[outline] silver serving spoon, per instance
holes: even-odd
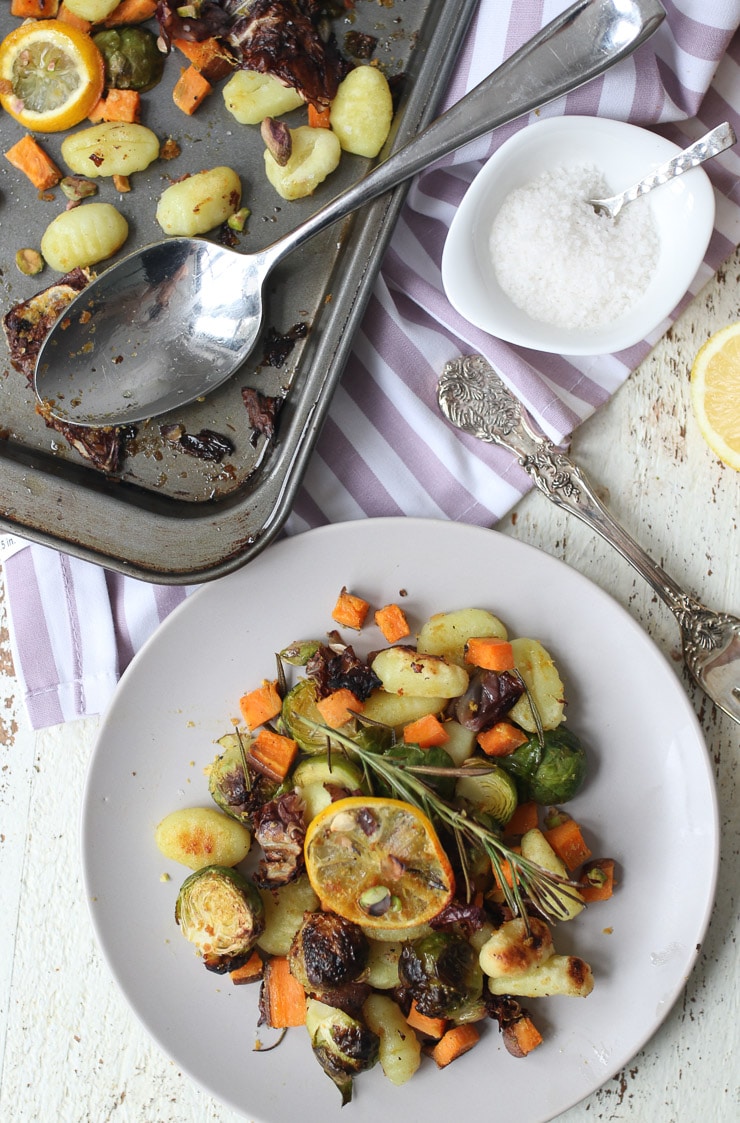
[[[639,572],[674,614],[681,629],[684,660],[695,681],[719,709],[740,724],[740,619],[727,613],[713,611],[680,588],[619,525],[598,498],[586,475],[564,452],[539,433],[523,407],[481,356],[473,356],[447,363],[438,384],[438,401],[443,414],[458,428],[482,440],[500,445],[514,453],[539,490],[558,506],[575,515],[603,537]]]
[[[147,246],[107,269],[71,303],[42,346],[35,370],[35,392],[57,418],[85,425],[126,424],[184,406],[224,383],[245,360],[256,343],[262,320],[262,285],[277,262],[324,229],[466,143],[588,82],[633,52],[657,29],[666,14],[659,0],[579,0],[549,24],[460,101],[360,181],[282,239],[256,253],[244,255],[202,239],[173,238]]]
[[[727,121],[709,132],[671,159],[665,162],[638,182],[620,193],[606,198],[593,198],[586,200],[597,212],[613,219],[620,213],[624,206],[691,169],[700,165],[724,151],[736,143],[737,138],[731,125]]]

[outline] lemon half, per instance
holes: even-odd
[[[323,906],[369,930],[378,929],[402,933],[429,921],[449,903],[454,891],[453,871],[430,820],[418,809],[399,800],[364,796],[341,799],[324,808],[309,824],[305,840],[305,855],[308,877]]]
[[[29,130],[40,132],[57,132],[71,128],[87,117],[103,93],[105,72],[103,58],[89,35],[56,20],[45,19],[21,25],[4,38],[0,46],[0,103],[6,111]]]
[[[700,430],[711,449],[729,467],[740,471],[740,322],[729,325],[711,336],[696,356],[691,373],[691,401]]]

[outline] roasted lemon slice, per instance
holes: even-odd
[[[104,83],[104,60],[89,35],[56,20],[40,20],[17,27],[0,44],[0,103],[7,112],[29,130],[40,132],[56,132],[71,128],[87,116],[102,94]]]
[[[693,408],[702,434],[710,447],[723,462],[735,470],[740,470],[740,323],[733,323],[714,334],[700,350],[694,362],[691,374],[691,396]]]
[[[453,871],[430,820],[418,809],[400,800],[360,796],[338,800],[323,809],[308,825],[305,842],[305,858],[309,879],[323,906],[367,929],[401,932],[423,924],[435,916],[449,903],[454,891]]]

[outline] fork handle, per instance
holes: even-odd
[[[642,576],[683,625],[689,615],[704,606],[680,587],[618,523],[600,500],[584,471],[551,441],[538,432],[520,404],[482,356],[477,355],[447,363],[438,384],[438,401],[443,414],[458,428],[486,442],[498,444],[513,453],[537,487],[550,501],[579,518],[617,550]]]

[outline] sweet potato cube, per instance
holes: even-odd
[[[341,591],[332,613],[332,618],[340,625],[352,628],[358,631],[363,627],[370,606],[367,601],[348,592],[345,586]]]

